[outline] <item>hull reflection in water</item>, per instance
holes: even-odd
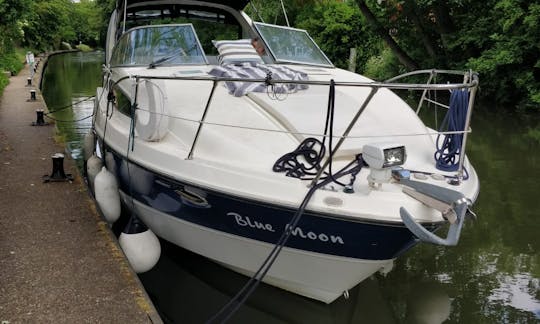
[[[362,282],[350,291],[349,299],[340,298],[331,304],[327,304],[284,291],[263,283],[233,317],[230,323],[328,323],[400,323],[404,319],[409,323],[442,323],[450,315],[450,298],[436,283],[423,284],[409,294],[411,298],[407,302],[407,309],[404,314],[395,314],[389,303],[384,297],[375,278],[371,278]],[[162,241],[163,254],[155,268],[139,276],[165,322],[170,323],[203,323],[221,309],[242,287],[248,279],[203,257]]]

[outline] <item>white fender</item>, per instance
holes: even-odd
[[[127,258],[131,266],[136,273],[142,273],[152,269],[158,261],[160,256],[161,250],[160,244],[158,239],[154,233],[148,229],[146,231],[134,234],[121,233],[119,239],[119,243]]]
[[[112,153],[108,151],[105,153],[105,157],[104,161],[105,165],[110,172],[114,175],[116,176],[117,174],[117,164],[114,157],[113,153]]]
[[[107,170],[106,167],[102,167],[101,171],[96,176],[94,182],[95,199],[106,220],[110,223],[114,223],[120,216],[121,212],[121,207],[117,181],[116,180],[112,173]]]
[[[84,135],[83,143],[84,159],[86,161],[88,161],[94,152],[95,150],[95,137],[94,133],[91,129],[89,132]]]
[[[132,186],[135,191],[144,195],[149,195],[152,189],[154,181],[154,174],[138,166],[133,163],[129,163],[123,160],[120,166],[120,174],[122,181]]]
[[[102,160],[98,158],[95,153],[91,155],[91,157],[87,160],[86,167],[86,172],[89,185],[92,191],[93,189],[94,191],[94,186],[96,175],[99,173],[103,166]]]
[[[137,136],[147,141],[159,141],[165,136],[168,131],[169,125],[169,110],[167,106],[167,101],[165,85],[163,80],[144,80],[139,83],[137,93],[137,100],[136,121],[135,129]]]

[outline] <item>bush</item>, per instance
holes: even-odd
[[[364,69],[363,74],[370,78],[381,81],[388,79],[402,73],[404,73],[403,68],[399,63],[396,58],[392,53],[390,49],[386,48],[380,53],[381,54],[370,57],[367,61]]]
[[[530,139],[537,144],[540,144],[540,126],[539,126],[535,128],[529,128],[526,136]]]
[[[88,52],[94,50],[91,47],[85,44],[80,44],[74,47],[78,48],[77,49],[83,52]]]
[[[0,97],[3,92],[4,88],[6,87],[9,82],[9,81],[8,77],[4,74],[2,73],[0,76]]]
[[[24,66],[24,58],[20,58],[15,52],[11,53],[8,53],[0,57],[0,69],[3,71],[7,71],[15,73],[18,73]]]
[[[9,82],[9,78],[3,71],[12,72],[10,73],[16,74],[23,69],[24,65],[25,57],[21,49],[17,51],[13,50],[12,52],[6,53],[0,53],[0,94],[2,94],[4,89]]]

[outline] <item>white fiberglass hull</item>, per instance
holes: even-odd
[[[263,280],[266,283],[283,289],[301,295],[327,303],[331,303],[345,292],[376,272],[381,270],[386,271],[390,270],[393,264],[393,259],[385,260],[365,260],[324,254],[285,247]],[[185,221],[158,211],[142,203],[134,201],[136,212],[139,216],[158,236],[179,246],[214,260],[233,270],[251,277],[258,269],[272,250],[273,244],[263,242],[219,231]],[[127,201],[128,197],[123,193],[122,198]]]

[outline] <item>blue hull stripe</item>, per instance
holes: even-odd
[[[117,177],[121,190],[135,199],[159,211],[186,221],[216,230],[273,244],[277,242],[287,224],[295,213],[294,209],[287,208],[233,196],[187,185],[154,173],[130,163],[130,169],[136,168],[137,181],[143,178],[148,185],[142,189],[132,183],[130,188],[129,177],[117,167]],[[338,256],[369,260],[386,260],[394,258],[418,243],[414,236],[406,227],[388,223],[362,222],[349,219],[341,219],[327,215],[305,212],[286,245],[292,248]],[[127,162],[113,152],[117,166]],[[427,229],[434,231],[437,228],[434,224]]]

